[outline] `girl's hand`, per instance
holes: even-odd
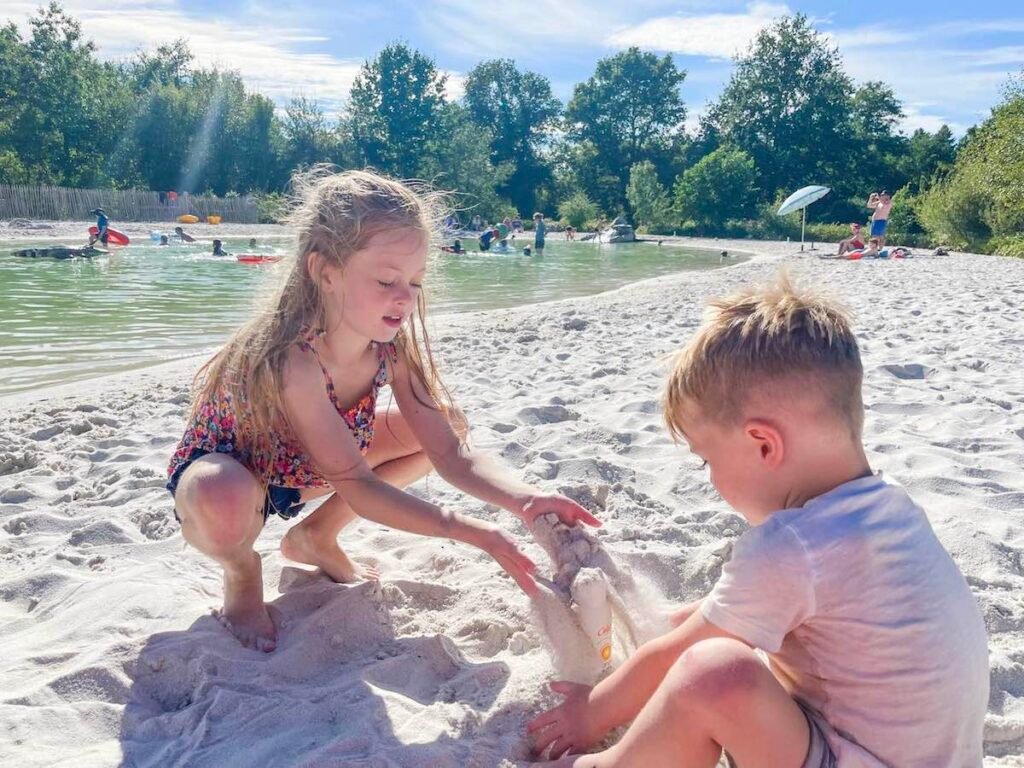
[[[550,745],[550,758],[554,760],[568,753],[578,754],[586,751],[600,741],[604,735],[596,724],[589,698],[593,687],[562,681],[550,683],[551,690],[565,696],[562,703],[540,715],[528,724],[527,729],[534,753],[540,755]]]
[[[538,494],[530,497],[521,508],[519,514],[528,527],[532,527],[534,520],[540,515],[548,513],[555,513],[561,522],[571,526],[581,522],[594,527],[600,527],[602,524],[600,520],[576,502],[559,494]]]
[[[478,547],[492,556],[498,563],[515,581],[529,597],[534,598],[538,593],[539,589],[533,577],[537,567],[532,560],[520,551],[515,543],[507,533],[494,525],[483,521],[472,519],[465,522],[470,529],[465,538],[466,542]]]

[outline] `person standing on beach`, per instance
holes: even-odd
[[[881,248],[885,246],[885,234],[893,200],[886,190],[877,193],[873,192],[868,198],[867,207],[872,210],[870,237],[879,239]]]
[[[295,181],[304,199],[292,218],[299,240],[296,262],[274,299],[199,370],[186,430],[170,461],[168,485],[185,540],[224,567],[224,623],[245,646],[270,651],[276,647],[278,628],[263,598],[261,559],[252,546],[271,515],[292,519],[314,498],[324,502],[285,534],[280,547],[286,559],[317,566],[338,583],[379,576],[374,569],[353,562],[338,544],[338,534],[359,516],[410,533],[461,541],[489,553],[526,593],[535,594],[534,565],[503,530],[490,520],[460,515],[400,490],[433,470],[462,491],[513,513],[529,525],[539,514],[554,513],[567,524],[600,522],[576,502],[515,479],[469,445],[467,421],[454,404],[435,366],[425,323],[426,302],[422,291],[439,197],[365,170],[329,175],[317,170]],[[377,408],[378,392],[389,385],[397,408]]]
[[[709,595],[678,610],[670,619],[675,628],[647,643],[594,688],[560,681],[551,687],[566,700],[530,723],[534,750],[559,755],[588,751],[617,726],[633,723],[617,743],[603,752],[546,764],[566,768],[631,768],[635,766],[716,767],[724,750],[734,764],[748,768],[883,768],[981,768],[990,676],[985,622],[966,579],[936,536],[925,513],[902,488],[870,468],[863,444],[862,364],[855,335],[843,310],[831,301],[797,289],[783,277],[774,285],[713,301],[701,328],[675,361],[667,385],[664,413],[669,429],[708,468],[711,484],[748,522]]]
[[[536,212],[533,216],[535,228],[535,235],[534,250],[539,252],[545,248],[546,228],[543,213]]]

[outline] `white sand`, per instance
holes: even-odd
[[[283,560],[276,548],[287,525],[275,518],[259,541],[268,592],[284,619],[278,651],[268,655],[242,649],[209,614],[221,596],[219,568],[182,544],[163,485],[167,457],[180,434],[192,361],[0,402],[0,764],[24,766],[169,765],[448,766],[489,768],[526,757],[523,725],[551,698],[543,691],[553,666],[524,597],[487,557],[465,546],[419,538],[361,523],[342,540],[355,556],[379,561],[383,582],[343,587]],[[723,270],[661,278],[592,298],[444,319],[433,335],[450,383],[474,422],[477,441],[534,481],[592,503],[607,485],[600,540],[617,561],[650,578],[673,602],[696,598],[711,587],[744,522],[719,499],[694,461],[668,440],[658,411],[663,357],[687,338],[699,321],[703,299],[773,273],[786,244],[756,244],[768,258]],[[1024,685],[1024,262],[976,255],[901,262],[831,263],[787,258],[806,279],[832,287],[855,311],[866,367],[867,445],[873,465],[900,481],[925,506],[941,539],[963,569],[983,608],[991,639],[992,693],[986,727],[986,766],[1024,765]],[[540,562],[545,555],[521,526],[432,478],[415,490],[457,510],[503,520]],[[750,250],[751,243],[717,241],[713,246]]]

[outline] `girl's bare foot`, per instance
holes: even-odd
[[[224,567],[224,607],[217,615],[219,620],[245,647],[267,652],[273,651],[276,647],[276,628],[263,597],[262,567],[259,555],[253,551],[249,561],[238,566]]]
[[[336,538],[325,540],[304,524],[300,523],[289,530],[283,538],[280,547],[282,554],[290,560],[319,567],[332,580],[339,583],[346,583],[363,580],[379,580],[380,573],[376,567],[358,563],[351,560],[338,544]]]

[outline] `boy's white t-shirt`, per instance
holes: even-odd
[[[879,474],[850,481],[798,508],[781,510],[740,536],[717,584],[701,606],[705,619],[768,653],[773,672],[791,695],[824,718],[828,738],[841,768],[891,766],[982,766],[983,723],[989,696],[989,668],[985,627],[977,605],[962,574],[935,535],[926,516],[901,487],[887,483]]]

